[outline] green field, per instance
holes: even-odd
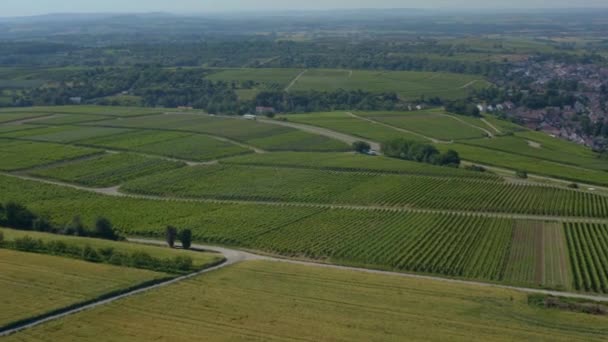
[[[276,166],[325,170],[334,171],[341,171],[396,174],[407,174],[414,175],[456,177],[475,179],[500,180],[500,176],[490,173],[471,172],[461,169],[441,167],[404,160],[379,156],[370,156],[353,153],[319,153],[297,152],[275,152],[277,153],[254,154],[223,159],[221,164],[229,164],[263,166]]]
[[[33,122],[34,124],[43,125],[70,125],[83,123],[87,122],[96,121],[106,120],[112,118],[111,116],[96,115],[84,114],[56,114],[46,118],[40,119]]]
[[[545,215],[602,217],[608,216],[608,197],[570,190],[550,187],[439,177],[343,172],[310,169],[223,165],[215,165],[179,169],[127,182],[121,189],[128,192],[169,197],[221,199],[284,202],[363,205],[491,212],[503,212]]]
[[[361,113],[360,115],[391,126],[415,132],[425,136],[441,140],[447,141],[467,139],[484,137],[487,134],[481,129],[472,127],[472,124],[465,124],[463,119],[458,118],[437,110],[424,110],[426,111],[404,112],[406,113],[392,112],[383,112]]]
[[[30,113],[8,112],[4,112],[0,109],[0,124],[8,123],[10,122],[23,120],[37,118],[49,115],[48,113]]]
[[[94,158],[60,165],[53,167],[34,170],[29,173],[32,175],[85,185],[93,187],[108,187],[120,184],[127,181],[141,177],[186,166],[186,163],[153,158],[130,154],[120,153],[122,154],[105,154]]]
[[[168,259],[178,257],[189,257],[193,260],[193,267],[202,269],[222,259],[222,255],[211,253],[193,252],[180,249],[175,249],[137,244],[124,242],[118,242],[106,240],[60,235],[29,231],[24,231],[2,228],[0,228],[0,232],[4,235],[4,241],[10,242],[27,236],[37,240],[41,240],[46,243],[51,242],[62,242],[66,244],[80,247],[89,246],[96,249],[110,248],[119,253],[131,254],[137,252],[141,252],[146,253],[153,257],[163,259]]]
[[[0,170],[5,171],[14,171],[31,168],[32,167],[50,164],[56,162],[66,160],[76,159],[100,153],[102,151],[94,149],[49,143],[23,141],[19,141],[0,139],[0,159],[2,162],[0,165]]]
[[[132,236],[146,236],[163,239],[166,225],[191,228],[196,241],[242,247],[290,257],[297,257],[381,269],[439,274],[455,277],[470,278],[561,289],[575,288],[574,277],[570,277],[570,264],[564,261],[571,247],[565,247],[565,236],[560,223],[493,218],[474,215],[395,212],[384,210],[354,210],[299,206],[161,201],[104,196],[51,185],[0,176],[0,202],[19,201],[60,226],[70,222],[75,215],[80,215],[88,226],[100,215],[109,218],[121,233]],[[528,244],[528,238],[518,239],[517,231],[542,229],[541,244]],[[527,255],[534,254],[532,259],[519,261]],[[545,265],[538,268],[538,261]]]
[[[63,143],[78,142],[76,141],[99,137],[115,135],[121,133],[129,132],[131,130],[118,128],[94,127],[66,126],[52,126],[48,127],[43,127],[12,132],[2,134],[0,137],[24,139],[38,141]]]
[[[325,137],[314,134],[299,131],[295,129],[271,124],[234,118],[218,117],[196,114],[166,114],[161,115],[112,120],[93,123],[89,125],[112,127],[139,128],[200,133],[227,138],[239,142],[253,145],[260,148],[272,151],[345,151],[351,149],[347,144]]]
[[[608,261],[608,226],[604,225],[584,224],[569,224],[566,228],[566,233],[570,250],[570,254],[576,289],[581,290],[608,293],[608,268],[605,266]]]
[[[181,132],[155,131],[145,130],[147,131],[138,131],[107,137],[96,138],[80,141],[80,144],[107,148],[112,149],[138,152],[157,155],[186,160],[199,161],[208,161],[226,157],[251,153],[254,152],[252,150],[224,141],[202,135]]]
[[[0,327],[25,319],[40,315],[68,306],[96,298],[105,294],[134,286],[152,280],[166,278],[166,274],[142,270],[97,264],[53,256],[32,254],[0,249],[0,296],[2,300],[2,310],[0,310]]]
[[[61,340],[76,336],[79,341],[178,341],[197,340],[204,336],[204,340],[235,340],[376,341],[399,341],[410,340],[443,341],[602,341],[608,337],[605,317],[540,308],[527,305],[527,295],[515,291],[372,274],[270,262],[256,261],[243,263],[186,281],[36,327],[8,337],[6,341]]]
[[[89,105],[75,105],[71,106],[46,106],[15,108],[0,109],[0,116],[5,113],[13,112],[18,113],[22,112],[27,113],[39,114],[44,113],[45,115],[52,114],[81,114],[96,115],[109,116],[124,117],[157,114],[164,112],[163,109],[136,107],[99,106]]]

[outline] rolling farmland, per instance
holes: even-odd
[[[572,263],[575,287],[579,290],[608,293],[608,226],[604,225],[584,224],[577,224],[575,223],[566,225],[566,234],[570,251],[571,263]]]
[[[0,278],[0,294],[2,298],[2,310],[0,310],[0,327],[28,318],[40,315],[68,306],[96,298],[104,294],[131,287],[144,282],[167,277],[165,274],[143,270],[122,268],[114,266],[98,264],[52,256],[26,253],[0,249],[0,267],[2,271]]]
[[[30,174],[37,176],[75,183],[93,187],[108,187],[121,184],[126,181],[153,174],[186,166],[186,163],[165,160],[121,153],[122,154],[110,154],[102,155],[93,159],[89,159],[61,165],[53,167],[33,170]]]
[[[209,340],[284,340],[297,339],[314,341],[327,340],[329,336],[339,340],[360,341],[443,340],[446,336],[455,341],[502,341],[525,340],[550,341],[603,341],[608,334],[604,317],[542,309],[527,305],[527,295],[513,291],[398,277],[319,268],[275,262],[252,261],[243,263],[168,287],[130,298],[37,327],[6,338],[6,342],[43,339],[61,340],[71,336],[78,336],[79,341],[98,341],[101,336],[111,341],[196,340],[203,336]]]
[[[175,170],[128,182],[122,189],[129,192],[170,197],[225,199],[260,201],[278,201],[314,203],[365,205],[396,207],[412,206],[418,208],[495,212],[508,212],[543,215],[606,217],[608,209],[608,197],[559,188],[508,183],[460,179],[456,182],[449,178],[398,175],[342,172],[308,169],[292,169],[288,168],[214,165]],[[290,190],[295,183],[299,191]]]
[[[15,171],[48,164],[60,161],[80,158],[101,153],[101,151],[96,149],[49,143],[22,141],[17,141],[0,139],[0,158],[2,162],[0,165],[0,170],[7,171]]]

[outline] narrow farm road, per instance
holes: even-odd
[[[274,120],[262,119],[257,120],[264,123],[277,125],[294,128],[303,131],[315,134],[324,136],[344,142],[348,144],[351,144],[357,141],[364,141],[370,144],[373,149],[379,151],[380,149],[380,143],[358,137],[315,126],[308,125],[304,124],[296,123]]]
[[[464,89],[468,88],[478,82],[480,80],[474,80],[470,82],[468,82],[468,83],[464,85],[457,89]]]
[[[283,207],[287,206],[317,208],[334,209],[365,210],[380,210],[396,212],[404,212],[438,214],[469,215],[473,214],[484,217],[544,221],[567,222],[582,222],[589,223],[608,224],[608,218],[582,217],[575,217],[543,215],[491,212],[455,210],[428,209],[405,206],[399,207],[368,205],[335,204],[303,202],[290,202],[249,200],[231,200],[211,198],[194,198],[166,196],[157,196],[120,192],[120,186],[116,186],[107,188],[93,188],[52,180],[44,179],[16,173],[12,173],[0,172],[1,175],[48,184],[109,196],[158,201],[171,201],[209,203],[242,204],[251,204]]]
[[[502,131],[496,127],[496,126],[491,123],[486,119],[485,118],[481,118],[481,121],[485,123],[485,124],[493,129],[496,133],[501,134],[502,134]]]
[[[391,129],[397,131],[418,136],[422,138],[438,144],[444,144],[451,143],[451,142],[439,140],[438,139],[423,135],[419,133],[408,130],[377,121],[372,119],[359,116],[351,112],[346,113],[355,118],[374,124],[386,127]]]
[[[487,134],[488,137],[493,138],[494,136],[494,134],[488,130],[484,128],[470,123],[455,116],[448,114],[439,114],[443,116],[448,117],[461,123],[465,125],[475,129],[480,130]]]
[[[608,296],[556,291],[513,286],[482,282],[455,279],[440,277],[398,272],[385,271],[323,263],[308,261],[304,261],[265,255],[257,255],[253,253],[222,247],[194,244],[192,247],[200,250],[222,253],[227,259],[243,261],[250,260],[262,260],[309,266],[368,273],[382,275],[397,276],[407,278],[422,279],[457,284],[499,288],[535,294],[540,294],[549,295],[557,297],[576,298],[601,302],[608,302]],[[158,245],[165,245],[165,241],[133,238],[129,238],[128,241],[145,244]]]
[[[297,82],[308,70],[307,68],[306,70],[304,70],[294,78],[291,82],[284,90],[285,92],[289,92],[289,91]]]
[[[116,296],[101,300],[50,316],[25,324],[5,330],[0,331],[0,337],[7,336],[42,324],[51,321],[63,318],[81,312],[93,309],[119,300],[146,292],[164,287],[211,272],[236,263],[242,261],[250,259],[245,253],[229,252],[224,254],[225,261],[218,265],[193,273],[175,278],[159,283],[134,290]]]

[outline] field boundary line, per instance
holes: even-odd
[[[439,144],[448,144],[453,142],[444,141],[434,138],[412,131],[397,127],[381,122],[374,120],[370,118],[362,117],[351,112],[347,112],[347,114],[355,118],[360,120],[369,122],[373,124],[377,124],[391,129],[397,131],[410,134],[415,135],[428,140],[434,143]]]
[[[526,214],[475,211],[417,208],[405,206],[399,207],[364,205],[332,204],[326,203],[275,202],[271,201],[245,200],[231,200],[212,198],[169,197],[132,193],[126,193],[119,190],[121,186],[117,186],[106,188],[92,188],[69,183],[6,172],[0,172],[0,175],[36,182],[59,186],[102,195],[127,198],[160,201],[169,201],[191,203],[205,203],[259,205],[282,207],[301,207],[335,209],[354,210],[381,211],[438,214],[447,214],[469,216],[475,216],[521,220],[527,220],[551,222],[567,222],[608,224],[608,218],[582,217],[558,216]]]
[[[481,120],[483,122],[488,126],[494,130],[499,134],[500,134],[504,133],[494,125],[491,123],[486,119],[482,117]]]
[[[9,324],[8,329],[3,328],[0,332],[0,337],[4,337],[42,324],[69,316],[120,300],[129,297],[167,286],[226,267],[242,260],[243,259],[232,257],[230,260],[225,254],[222,260],[213,264],[209,267],[199,271],[182,276],[168,279],[168,278],[150,282],[145,282],[138,285],[101,296],[101,299],[95,299],[63,308],[29,319],[24,323]]]
[[[285,92],[289,92],[289,91],[297,82],[308,70],[309,69],[305,69],[294,78],[291,82],[284,90]]]
[[[441,116],[448,117],[461,123],[472,128],[483,131],[485,133],[492,139],[495,135],[493,133],[486,129],[470,123],[457,117],[453,115],[447,114],[443,114],[442,112]]]

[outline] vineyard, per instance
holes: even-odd
[[[170,197],[223,199],[259,201],[280,201],[314,203],[364,205],[395,207],[412,206],[418,208],[494,212],[503,212],[545,215],[608,217],[608,197],[570,190],[550,187],[438,177],[328,171],[323,170],[223,165],[180,169],[128,182],[122,189],[129,192]]]
[[[403,160],[378,156],[373,157],[360,154],[348,153],[334,153],[276,152],[278,153],[256,154],[235,157],[222,160],[221,164],[228,164],[262,166],[276,166],[298,168],[304,168],[335,171],[366,172],[371,173],[404,174],[446,177],[452,177],[491,180],[501,180],[497,175],[490,173],[472,172],[461,169],[442,167]]]
[[[574,282],[576,290],[608,293],[608,226],[604,225],[575,223],[570,224],[566,224],[566,234],[568,242],[573,273]]]
[[[423,112],[400,113],[388,113],[382,116],[377,113],[365,114],[361,115],[368,116],[374,120],[383,123],[399,128],[406,129],[433,138],[446,141],[476,138],[484,137],[486,133],[480,129],[472,127],[450,116],[446,116],[430,111],[421,111]]]
[[[161,115],[112,120],[92,123],[91,125],[110,127],[141,128],[200,133],[223,137],[269,150],[318,151],[345,151],[350,150],[350,146],[338,141],[314,134],[302,132],[291,128],[270,124],[234,118],[228,118],[197,114],[165,114]]]
[[[39,113],[22,113],[4,112],[0,111],[0,124],[8,123],[10,122],[28,119],[36,118],[48,115],[49,114]]]
[[[288,256],[383,269],[438,274],[450,276],[564,289],[575,288],[574,278],[580,282],[582,278],[570,274],[569,255],[577,259],[576,245],[572,243],[572,228],[566,227],[567,243],[561,224],[552,222],[514,220],[485,217],[481,214],[443,214],[370,210],[330,209],[284,205],[240,204],[164,201],[109,197],[80,191],[0,176],[0,202],[14,200],[25,204],[60,225],[70,222],[73,216],[80,215],[86,224],[91,224],[95,218],[102,214],[110,219],[125,235],[162,238],[166,224],[191,228],[196,241],[244,247]],[[595,226],[595,230],[586,230],[584,243],[601,248],[606,226]],[[590,257],[591,263],[586,269],[597,271],[603,270]],[[592,285],[587,288],[581,283],[580,291],[597,291]],[[606,253],[595,247],[596,253]],[[579,266],[576,272],[582,274]],[[593,250],[583,246],[583,250]]]
[[[123,182],[145,176],[182,167],[187,164],[180,162],[176,162],[130,154],[124,154],[107,154],[91,159],[64,164],[54,167],[39,169],[30,172],[32,175],[85,185],[93,187],[107,187],[120,184]]]
[[[81,140],[112,135],[127,132],[131,130],[116,128],[94,127],[64,126],[52,126],[48,127],[42,127],[35,129],[30,129],[2,134],[1,137],[25,139],[29,140],[51,142],[66,143],[75,142]]]
[[[147,131],[139,131],[107,137],[98,138],[81,141],[80,144],[102,147],[112,149],[138,152],[165,156],[180,159],[198,161],[208,161],[226,157],[252,153],[253,151],[228,142],[201,135],[188,133],[163,131]]]
[[[49,143],[23,141],[19,141],[0,139],[0,170],[5,171],[16,171],[42,165],[53,163],[58,161],[75,159],[100,153],[102,151],[94,149]]]
[[[299,123],[321,127],[347,134],[379,142],[383,142],[391,139],[400,138],[404,138],[409,140],[428,141],[420,136],[401,131],[388,127],[368,122],[352,116],[344,112],[333,112],[329,113],[318,113],[306,114],[286,115],[281,117],[291,122]]]
[[[56,114],[47,118],[43,118],[32,122],[32,124],[41,125],[71,125],[84,123],[88,122],[97,121],[107,120],[113,118],[110,116],[95,115],[79,114],[70,114],[72,115],[64,114]]]

